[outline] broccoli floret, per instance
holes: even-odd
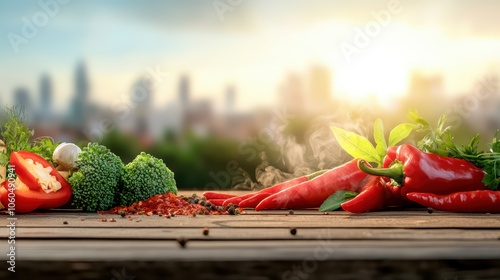
[[[146,153],[142,152],[131,162],[125,166],[125,173],[123,177],[123,183],[121,191],[119,194],[119,204],[122,206],[128,206],[135,202],[146,199],[157,194],[165,193],[169,191],[177,195],[177,189],[174,174],[165,164],[162,160],[154,157]]]
[[[89,143],[88,146],[83,148],[76,162],[79,169],[69,178],[69,182],[73,190],[73,205],[85,211],[93,211],[106,210],[116,206],[115,200],[115,196],[121,183],[121,178],[124,173],[124,165],[121,159],[104,146],[94,143]]]

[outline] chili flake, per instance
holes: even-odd
[[[202,205],[198,203],[194,203],[196,199],[191,198],[187,199],[183,197],[179,197],[172,193],[169,192],[164,194],[160,194],[153,196],[148,199],[136,202],[129,206],[122,206],[116,207],[108,211],[101,213],[108,214],[131,215],[145,215],[149,216],[153,215],[164,216],[168,218],[173,217],[176,215],[189,215],[194,216],[198,214],[207,215],[224,215],[231,214],[229,215],[239,214],[240,211],[233,206],[227,209],[212,206],[208,204]],[[188,202],[192,200],[193,203]]]

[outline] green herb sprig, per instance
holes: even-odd
[[[32,152],[38,154],[47,160],[52,163],[52,154],[59,143],[54,141],[52,138],[48,137],[32,138],[34,134],[34,130],[30,129],[28,125],[28,118],[24,108],[17,106],[12,107],[6,107],[1,118],[0,129],[0,137],[5,142],[6,152],[0,153],[0,166],[7,166],[9,163],[10,156],[12,152],[23,150]]]
[[[423,151],[438,154],[444,156],[452,157],[466,160],[477,167],[481,168],[486,172],[482,182],[491,190],[498,190],[500,183],[500,140],[498,140],[499,131],[496,133],[491,143],[489,143],[489,152],[479,151],[479,144],[480,136],[478,135],[472,138],[468,145],[457,146],[453,139],[452,131],[452,127],[447,125],[447,115],[445,114],[440,117],[436,128],[432,128],[432,126],[420,116],[416,110],[410,110],[407,116],[410,120],[416,123],[418,131],[426,132],[427,133],[418,143],[418,148]]]

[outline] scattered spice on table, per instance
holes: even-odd
[[[102,214],[136,215],[145,215],[149,216],[154,215],[160,215],[169,218],[173,217],[176,215],[190,215],[194,217],[197,215],[233,215],[242,213],[235,206],[219,207],[215,206],[207,201],[205,197],[199,197],[194,194],[190,197],[178,196],[169,192],[164,194],[158,194],[142,201],[136,202],[129,206],[122,206],[116,207],[108,211],[100,212]]]

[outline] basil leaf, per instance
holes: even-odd
[[[345,191],[344,191],[340,190],[342,191],[337,191],[328,197],[322,204],[319,209],[319,212],[326,212],[336,210],[340,208],[341,204],[357,196],[357,192]]]
[[[389,146],[394,146],[401,141],[408,137],[412,131],[416,128],[416,125],[408,123],[398,124],[394,129],[391,130],[389,137]]]
[[[382,120],[379,118],[377,118],[374,124],[374,138],[376,145],[376,150],[381,159],[382,158],[386,155],[387,145],[384,134],[384,128]]]
[[[362,159],[369,162],[381,163],[381,158],[377,151],[371,142],[366,138],[355,133],[346,131],[342,129],[332,126],[331,128],[335,137],[339,143],[340,146],[350,155],[355,158]]]

